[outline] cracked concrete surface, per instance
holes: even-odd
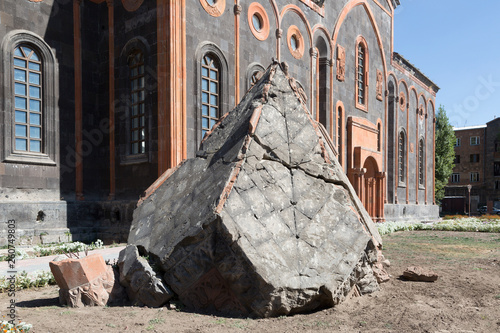
[[[162,185],[154,184],[135,212],[128,242],[155,260],[165,282],[190,309],[238,315],[272,316],[296,313],[334,305],[341,301],[353,290],[362,294],[376,290],[378,285],[371,267],[376,262],[382,242],[377,231],[331,151],[316,124],[306,109],[302,96],[286,73],[286,67],[273,63],[261,79],[245,96],[240,104],[220,121],[202,143],[196,157],[185,161],[178,169],[164,177]]]

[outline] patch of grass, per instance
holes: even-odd
[[[41,307],[41,309],[45,309],[43,310],[48,309],[46,310],[55,309],[59,309],[60,307],[61,306],[52,305],[50,306]]]
[[[321,328],[327,328],[331,326],[329,322],[321,321],[317,321],[314,326]]]
[[[224,318],[218,318],[213,322],[216,324],[222,325],[226,324],[226,319]]]
[[[165,320],[161,318],[154,318],[148,321],[150,322],[147,322],[151,325],[160,324],[165,322]]]
[[[107,327],[116,328],[116,325],[108,323],[109,324],[106,324]]]
[[[166,321],[162,318],[154,318],[150,320],[149,320],[148,324],[149,324],[146,329],[147,330],[153,330],[155,327],[155,325],[164,323]]]
[[[64,311],[60,312],[61,315],[69,315],[73,313],[69,310]]]
[[[500,300],[500,294],[498,295],[496,295],[495,298],[496,299]]]
[[[449,233],[442,233],[429,231],[424,232],[398,233],[384,236],[384,246],[386,251],[400,254],[404,254],[406,258],[414,256],[426,255],[430,254],[438,260],[466,260],[471,258],[484,257],[490,257],[495,255],[495,251],[498,255],[499,247],[496,238],[490,238],[469,236],[464,233],[453,235]]]
[[[248,324],[247,322],[243,322],[239,320],[236,321],[231,324],[231,326],[236,328],[243,329],[247,328]]]

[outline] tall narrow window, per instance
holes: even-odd
[[[366,41],[362,36],[358,36],[356,41],[355,52],[355,66],[356,64],[355,73],[355,100],[356,108],[360,109],[364,111],[368,111],[368,88],[369,66],[369,52],[368,47]]]
[[[422,138],[419,143],[419,161],[418,159],[419,167],[419,185],[424,186],[424,142]]]
[[[377,125],[377,151],[381,151],[381,140],[382,142],[381,137],[382,133],[381,132],[381,125],[379,122]]]
[[[14,124],[15,150],[20,151],[36,153],[43,153],[42,136],[42,118],[42,64],[39,56],[32,48],[22,45],[15,48],[13,61],[14,71],[14,92],[15,120]]]
[[[343,116],[342,115],[342,108],[339,106],[337,110],[337,136],[338,140],[337,144],[338,148],[338,161],[342,166],[342,150],[343,152],[342,142],[343,138],[342,137],[342,130],[343,126],[342,121]]]
[[[399,135],[398,151],[398,155],[399,159],[398,161],[399,181],[400,183],[404,183],[406,178],[406,143],[405,134],[402,130]]]
[[[219,66],[214,57],[210,55],[206,55],[202,58],[201,77],[202,102],[201,123],[202,139],[205,135],[219,119],[220,97],[219,88],[220,78],[220,73]]]
[[[142,52],[136,50],[129,58],[130,81],[131,87],[131,96],[130,129],[131,133],[130,148],[131,154],[141,154],[146,152],[146,139],[145,122],[146,118],[145,113],[145,87],[144,64],[144,57]]]
[[[360,42],[358,45],[357,69],[357,77],[358,103],[364,106],[365,102],[365,97],[364,93],[365,85],[365,50],[362,44]]]

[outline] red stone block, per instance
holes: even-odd
[[[57,283],[60,288],[69,290],[87,283],[91,282],[102,274],[106,272],[107,267],[102,255],[94,254],[78,259],[67,259],[55,262],[53,261],[49,263],[51,271]]]

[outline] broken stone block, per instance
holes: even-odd
[[[125,288],[130,301],[140,306],[144,305],[154,307],[162,306],[172,298],[173,294],[165,285],[161,277],[157,277],[156,274],[148,263],[147,260],[139,256],[138,249],[133,245],[129,245],[119,253],[118,265],[120,273],[120,282]]]
[[[372,267],[379,263],[381,238],[334,155],[334,145],[322,131],[307,109],[304,96],[283,64],[273,63],[254,86],[250,89],[236,108],[222,117],[202,142],[195,158],[188,159],[159,178],[146,192],[135,211],[128,242],[135,245],[152,260],[166,283],[188,309],[233,315],[266,317],[292,314],[332,306],[344,300],[354,287],[361,295],[378,290],[378,282]]]
[[[406,269],[403,273],[403,277],[408,280],[415,281],[429,282],[433,282],[437,280],[438,278],[438,274],[428,269],[417,266],[411,266]]]
[[[60,303],[72,307],[93,306],[103,306],[107,304],[110,299],[110,294],[113,290],[117,298],[120,293],[120,287],[115,284],[115,275],[111,266],[106,265],[102,256],[98,254],[94,254],[78,259],[67,259],[55,261],[51,261],[49,264],[51,271],[59,287]]]

